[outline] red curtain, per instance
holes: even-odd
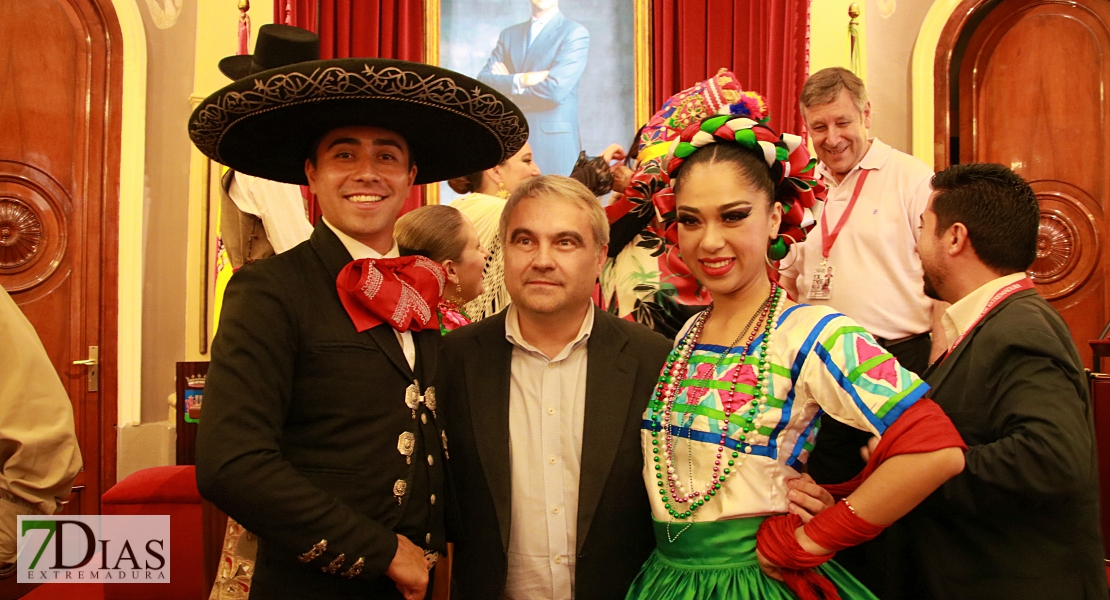
[[[317,31],[317,23],[318,13],[317,0],[274,0],[274,22],[303,28],[315,32]]]
[[[419,62],[423,61],[423,0],[318,0],[320,5],[320,26],[318,32],[321,38],[321,58],[369,57],[390,58]]]
[[[804,125],[798,106],[798,96],[808,74],[809,20],[809,0],[653,0],[653,102],[656,109],[673,94],[711,76],[723,67],[735,73],[745,89],[761,93],[767,102],[771,117],[770,125],[777,130],[803,135]]]
[[[274,0],[275,21],[309,29],[319,34],[321,42],[321,59],[359,57],[392,58],[417,62],[423,62],[423,0]],[[414,186],[402,209],[402,214],[423,205],[423,186]],[[319,208],[314,197],[309,200],[310,219],[315,223],[319,215]]]

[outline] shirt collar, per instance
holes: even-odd
[[[351,255],[353,260],[368,258],[372,259],[385,258],[395,258],[399,257],[399,246],[394,238],[391,249],[384,255],[339,230],[331,224],[325,217],[321,216],[325,224],[338,238]]]
[[[1024,272],[1019,272],[997,278],[984,284],[949,307],[942,318],[942,322],[947,338],[950,343],[968,331],[976,322],[991,299],[998,291],[1007,286],[1020,281],[1027,276]]]
[[[594,310],[591,302],[578,333],[574,339],[569,343],[554,357],[549,358],[540,350],[526,341],[520,332],[519,323],[519,312],[511,302],[507,310],[505,326],[506,332],[506,338],[512,345],[533,354],[537,354],[546,358],[551,362],[556,362],[564,359],[575,349],[588,340],[594,323]]]
[[[869,150],[856,166],[851,169],[844,177],[841,181],[845,181],[853,172],[860,169],[877,170],[883,168],[891,155],[892,148],[877,138],[868,138],[871,143]],[[834,186],[838,185],[830,169],[822,162],[817,165],[816,170],[817,175],[829,185]]]
[[[532,17],[530,22],[534,23],[538,22],[542,26],[546,26],[560,11],[556,8],[543,18],[538,18]]]

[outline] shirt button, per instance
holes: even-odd
[[[432,536],[431,533],[427,533],[425,537],[425,539],[426,543],[430,544]]]
[[[434,460],[432,456],[428,454],[427,459],[428,465],[431,466],[434,464]]]
[[[431,505],[435,505],[436,503],[436,498],[435,494],[431,494],[430,499],[430,503]]]
[[[427,424],[427,417],[426,413],[422,413],[421,416],[421,420],[423,424]]]
[[[557,460],[556,457],[552,457],[549,459],[549,463],[553,465],[556,464]]]
[[[551,408],[548,409],[548,414],[550,415],[554,415],[555,413],[555,409]]]
[[[560,507],[558,506],[554,506],[552,509],[553,514],[557,514],[556,515],[560,513]]]
[[[556,556],[554,560],[555,563],[557,564],[561,564],[563,560],[562,556]]]
[[[552,362],[549,362],[547,366],[548,366],[549,369],[554,369],[556,366],[556,364]]]

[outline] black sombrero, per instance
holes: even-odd
[[[295,63],[316,60],[320,58],[318,35],[305,29],[282,24],[266,24],[259,28],[254,54],[236,55],[226,57],[218,63],[219,70],[230,79],[237,80],[255,73]]]
[[[304,62],[260,72],[230,84],[205,99],[191,115],[188,127],[191,140],[203,154],[240,172],[281,182],[305,185],[304,164],[317,140],[334,128],[359,125],[382,127],[404,136],[417,166],[416,184],[436,182],[488,169],[515,155],[528,139],[528,123],[518,107],[491,87],[453,71],[429,65],[389,59],[353,58]]]

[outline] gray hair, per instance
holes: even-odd
[[[559,175],[542,175],[527,180],[518,185],[507,201],[500,218],[499,233],[502,240],[506,240],[509,219],[514,208],[522,201],[529,198],[557,198],[571,201],[586,208],[590,218],[595,245],[599,249],[609,243],[609,223],[603,207],[598,200],[585,185],[571,178]]]
[[[847,91],[857,109],[862,113],[868,102],[865,84],[861,79],[849,70],[842,67],[829,67],[812,74],[806,81],[800,94],[799,105],[803,115],[810,108],[834,102],[840,94],[842,89]]]

